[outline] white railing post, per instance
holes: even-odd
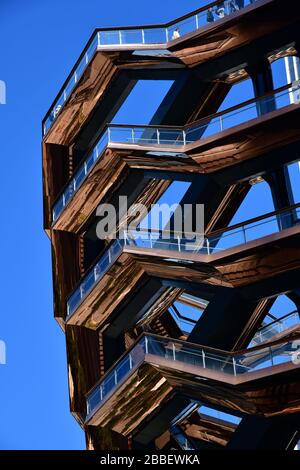
[[[135,132],[133,127],[132,129],[132,133],[131,131],[132,135],[132,142],[134,145],[135,141]]]
[[[109,248],[108,253],[109,264],[111,264],[111,248],[110,250]]]
[[[203,368],[206,368],[206,363],[205,352],[202,348],[202,356],[203,364]]]
[[[160,132],[158,128],[157,131],[157,144],[160,145]]]
[[[131,354],[129,354],[129,363],[130,371],[133,367],[133,363]]]
[[[173,356],[173,360],[176,361],[176,348],[174,343],[172,343],[172,348]]]
[[[183,141],[184,147],[186,144],[186,132],[187,131],[183,130]]]
[[[198,15],[197,13],[195,17],[196,19],[196,30],[199,29],[199,20]]]
[[[145,32],[143,28],[142,31],[142,44],[145,44]]]
[[[63,193],[62,197],[63,203],[63,207],[65,207],[66,203],[65,193]]]
[[[233,366],[234,376],[238,375],[237,374],[236,369],[236,359],[234,357],[232,358]]]
[[[209,256],[211,252],[210,249],[210,243],[208,238],[206,238],[207,252],[207,253]]]
[[[111,130],[109,126],[107,131],[108,135],[108,143],[112,142],[111,141]]]
[[[122,32],[123,31],[119,30],[119,42],[121,46],[122,44]]]
[[[179,234],[177,237],[178,249],[178,251],[181,252],[181,242]]]
[[[80,298],[82,299],[84,295],[84,292],[83,287],[84,286],[80,285]]]
[[[100,30],[97,34],[97,44],[99,48],[101,45],[101,43]]]
[[[126,247],[127,243],[129,245],[127,232],[125,229],[123,232],[124,238],[124,243]]]
[[[221,115],[220,118],[220,131],[223,131],[223,120]]]
[[[99,151],[98,146],[97,144],[95,150],[96,150],[95,154],[96,152],[96,160],[98,160],[99,156]]]
[[[148,354],[148,338],[149,337],[145,336],[145,354]]]
[[[75,71],[74,74],[74,82],[77,83],[77,71]]]
[[[169,40],[169,32],[167,27],[166,29],[166,41],[168,44]]]
[[[116,386],[118,382],[117,375],[117,371],[115,370],[114,372],[115,384]]]
[[[66,95],[66,91],[64,88],[63,94],[64,98],[64,102],[65,102],[67,98]]]
[[[100,399],[102,402],[103,398],[103,388],[101,384],[100,389]]]

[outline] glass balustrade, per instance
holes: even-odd
[[[99,158],[103,153],[107,145],[108,141],[108,136],[106,132],[100,139],[95,147],[88,155],[88,156],[73,177],[56,202],[53,207],[52,214],[53,223],[55,223],[65,208],[86,178]]]
[[[146,355],[151,355],[151,362],[155,362],[155,357],[164,359],[172,368],[179,367],[194,366],[193,375],[206,377],[205,369],[223,373],[232,376],[237,376],[244,375],[259,370],[281,364],[291,362],[297,365],[298,361],[297,345],[296,342],[284,342],[279,344],[234,354],[201,347],[187,342],[182,342],[164,337],[160,337],[148,334],[141,338],[115,365],[93,389],[87,396],[87,407],[88,419],[105,401],[146,359]]]
[[[250,222],[236,229],[225,231],[217,236],[206,237],[194,235],[194,240],[172,235],[170,240],[170,232],[156,231],[131,230],[122,232],[124,237],[116,240],[84,278],[67,302],[67,316],[70,317],[119,256],[125,246],[148,249],[156,249],[180,252],[200,253],[209,255],[219,251],[227,249],[282,230],[299,222],[300,207],[293,207],[295,208],[265,218],[256,222]],[[268,230],[260,230],[263,224],[268,225]],[[258,227],[255,233],[255,227]]]
[[[70,317],[75,311],[95,286],[99,282],[110,267],[114,263],[121,253],[123,248],[124,244],[123,240],[115,240],[115,241],[88,273],[81,282],[79,286],[75,290],[67,302],[67,316]]]
[[[227,229],[217,235],[213,235],[206,237],[195,234],[186,234],[186,237],[168,232],[151,230],[147,231],[139,230],[131,230],[126,232],[125,240],[125,244],[129,246],[134,246],[138,248],[156,249],[180,252],[190,252],[208,254],[208,255],[244,244],[262,237],[276,233],[300,223],[300,207],[296,206],[291,209],[281,212],[276,213],[253,222],[249,221],[237,228]]]
[[[67,82],[63,90],[58,97],[44,121],[43,130],[44,135],[47,133],[58,116],[60,112],[97,50],[114,47],[138,47],[151,45],[165,49],[167,43],[194,32],[203,27],[231,15],[259,0],[227,0],[212,3],[198,10],[182,20],[176,22],[172,22],[165,26],[152,27],[126,28],[107,30],[98,30],[93,37],[83,54],[79,63],[75,68]]]
[[[57,200],[53,207],[52,214],[53,223],[55,223],[67,205],[92,169],[94,165],[102,155],[108,145],[119,144],[132,145],[170,147],[176,148],[190,144],[247,121],[252,118],[258,117],[262,113],[270,112],[276,109],[279,109],[290,104],[298,104],[300,96],[300,82],[296,82],[291,87],[287,87],[279,92],[275,92],[270,96],[255,100],[251,104],[247,104],[234,111],[225,111],[217,117],[213,117],[203,120],[196,124],[183,128],[150,127],[110,125],[100,138],[95,147],[89,154]]]
[[[282,317],[281,318],[261,327],[257,332],[250,343],[250,347],[253,346],[258,345],[267,341],[271,339],[275,336],[280,334],[287,330],[287,329],[300,324],[299,321],[300,320],[298,311],[294,311]]]

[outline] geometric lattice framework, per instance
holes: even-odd
[[[300,8],[288,8],[286,0],[237,0],[226,2],[218,1],[167,24],[148,27],[96,29],[43,121],[44,227],[51,241],[55,316],[66,335],[71,412],[85,432],[88,449],[266,449],[291,449],[298,440],[300,401],[299,356],[300,332],[299,316],[300,298],[300,202],[295,195],[295,181],[300,155],[300,85],[298,72]],[[188,203],[194,216],[197,203],[205,206],[204,229],[199,244],[191,243],[173,231],[168,239],[163,232],[132,231],[121,237],[125,223],[139,218],[133,211],[135,203],[143,203],[150,210],[152,204],[162,200],[179,185],[185,189],[177,201],[180,207]],[[139,80],[167,80],[173,82],[149,123],[141,126],[109,124]],[[117,240],[109,233],[104,240],[97,238],[97,207],[110,202],[117,210]],[[247,200],[259,186],[267,188],[272,207],[265,211],[265,197],[249,217],[241,218]],[[226,105],[235,86],[242,86],[246,79],[255,92],[249,100],[243,95],[230,109]],[[275,88],[274,70],[277,59],[294,68],[280,76],[280,88]],[[127,196],[129,212],[118,207],[119,196]]]

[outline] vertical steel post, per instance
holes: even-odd
[[[203,368],[206,368],[206,363],[205,352],[202,348],[202,356],[203,364]]]
[[[149,350],[148,352],[148,338],[149,337],[145,336],[145,354],[148,354]]]
[[[172,343],[172,348],[173,356],[173,360],[176,361],[176,348],[174,343]]]
[[[233,356],[232,363],[233,361],[233,366],[234,376],[238,375],[237,374],[236,369],[236,361],[234,357]]]

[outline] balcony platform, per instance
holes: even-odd
[[[107,143],[102,155],[98,159],[89,173],[57,219],[52,225],[55,230],[78,232],[99,205],[107,200],[113,193],[118,194],[121,184],[130,179],[134,182],[135,192],[131,192],[131,198],[137,197],[133,202],[139,202],[136,188],[141,188],[144,203],[149,205],[155,202],[166,188],[168,183],[159,180],[159,174],[163,179],[170,175],[174,179],[181,174],[186,175],[188,179],[193,175],[218,173],[218,177],[222,179],[222,172],[233,166],[237,167],[235,171],[235,178],[243,179],[243,169],[242,164],[247,163],[249,168],[254,159],[261,158],[272,151],[279,150],[290,144],[299,143],[300,127],[300,103],[292,103],[246,122],[238,124],[223,130],[218,130],[208,137],[205,136],[185,145],[176,142],[172,145],[165,143],[157,144],[149,142],[133,143],[129,141],[125,143],[113,141]],[[226,113],[221,113],[203,121],[214,123],[219,119],[222,128],[222,119],[226,120]],[[112,126],[110,132],[129,132],[131,127],[121,126]],[[132,126],[132,131],[156,132],[156,128],[147,127],[141,128]],[[156,175],[156,179],[148,180],[147,186],[144,177],[144,173]],[[243,108],[235,107],[230,110],[229,115],[239,112]],[[158,128],[163,133],[172,132],[172,128],[164,127]],[[255,106],[255,101],[251,100],[249,106]],[[198,123],[192,123],[189,128],[195,127]],[[295,156],[290,152],[291,160]],[[200,121],[198,126],[205,125]],[[46,225],[52,224],[50,219]],[[52,214],[49,206],[48,213]]]
[[[300,404],[300,391],[298,379],[299,365],[290,361],[268,365],[245,372],[234,375],[225,371],[221,371],[217,365],[215,369],[201,366],[200,361],[197,365],[178,359],[173,361],[172,354],[168,358],[162,357],[161,352],[156,354],[151,353],[145,353],[141,364],[118,384],[96,408],[87,416],[86,424],[94,426],[107,426],[114,431],[124,436],[135,435],[142,423],[153,418],[167,403],[171,401],[174,394],[181,394],[192,399],[199,400],[209,406],[217,406],[228,412],[236,412],[248,415],[254,414],[269,417],[299,410]],[[250,365],[255,354],[259,354],[259,349],[244,352],[249,354]],[[279,349],[283,346],[279,343],[273,343],[272,348]],[[285,383],[284,396],[280,386]],[[262,354],[261,361],[265,360]],[[126,400],[121,399],[126,395]]]
[[[127,44],[106,46],[95,46],[95,50],[80,78],[76,79],[75,87],[69,92],[70,82],[78,67],[82,68],[81,63],[95,41],[95,34],[91,39],[62,88],[44,121],[44,127],[53,111],[55,115],[55,120],[47,125],[47,132],[44,139],[46,143],[58,144],[70,146],[82,128],[101,103],[105,101],[106,115],[109,109],[114,109],[120,96],[128,93],[133,81],[143,77],[155,79],[165,78],[172,79],[179,76],[180,70],[189,69],[208,63],[208,71],[202,70],[201,74],[209,80],[211,73],[209,62],[214,59],[218,59],[238,49],[243,49],[258,40],[266,41],[267,35],[272,35],[274,42],[273,50],[280,48],[280,43],[276,44],[275,33],[286,28],[292,30],[300,18],[300,14],[296,8],[292,20],[287,4],[283,9],[281,1],[267,0],[259,0],[242,10],[213,23],[206,25],[171,42],[151,45],[143,44]],[[223,74],[229,69],[237,66],[235,57],[231,65],[229,56]],[[248,55],[244,49],[239,60],[242,64]],[[67,93],[67,99],[63,98]],[[111,119],[106,117],[105,121]],[[161,49],[161,54],[157,53]]]
[[[299,246],[300,232],[300,224],[288,229],[241,244],[210,254],[183,252],[153,248],[143,248],[131,246],[125,246],[116,260],[94,287],[66,320],[69,325],[80,325],[92,329],[96,329],[104,325],[112,315],[131,295],[135,295],[136,291],[143,288],[151,278],[163,279],[175,284],[183,283],[205,284],[216,287],[239,288],[249,286],[253,284],[257,285],[271,279],[274,287],[279,283],[282,275],[296,276],[300,268],[300,250]],[[59,315],[64,317],[63,311]]]

